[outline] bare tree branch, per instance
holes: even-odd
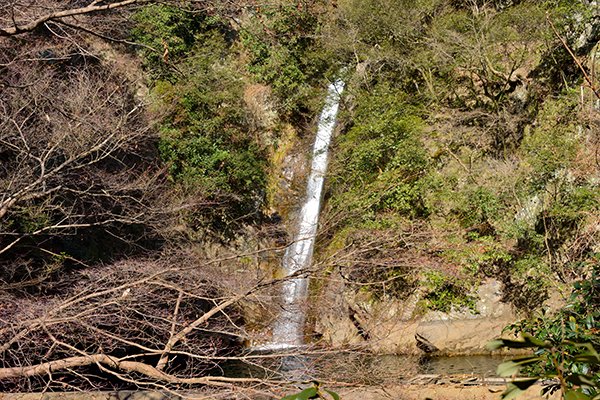
[[[49,374],[53,372],[72,368],[86,366],[94,364],[103,364],[112,368],[122,370],[128,372],[136,372],[160,382],[183,384],[197,384],[219,386],[228,386],[233,383],[265,383],[265,379],[245,378],[211,377],[179,378],[175,376],[164,373],[156,368],[144,363],[131,361],[124,361],[120,359],[103,354],[93,354],[84,356],[70,357],[65,359],[48,362],[26,367],[0,368],[0,380],[21,377],[28,377]]]
[[[88,6],[79,8],[53,12],[42,16],[30,22],[19,25],[13,17],[13,26],[0,28],[0,36],[13,36],[32,31],[47,22],[52,21],[60,20],[63,18],[111,10],[121,8],[132,5],[137,4],[149,3],[152,0],[126,0],[102,5],[97,4],[104,1],[93,1]]]

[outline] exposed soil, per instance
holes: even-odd
[[[401,400],[498,400],[505,387],[500,385],[486,386],[465,386],[443,385],[427,385],[423,386],[415,385],[404,385],[400,386],[377,388],[362,388],[354,390],[343,390],[339,393],[343,400],[386,400],[388,399]],[[519,400],[536,400],[545,398],[539,395],[541,387],[533,387],[519,398]],[[558,393],[548,399],[557,400],[561,397]]]
[[[379,387],[364,387],[352,389],[341,389],[337,390],[343,400],[467,400],[499,400],[505,386],[499,385],[466,386],[457,384],[430,384],[426,385],[403,385]],[[118,393],[58,393],[0,394],[0,400],[160,400],[175,399],[171,396],[166,396],[160,393],[142,392],[122,392]],[[557,393],[547,399],[539,395],[541,387],[534,386],[521,396],[518,400],[539,400],[537,399],[559,400],[561,396]],[[214,399],[237,399],[241,398],[248,399],[248,393],[242,397],[235,395],[227,398],[227,394],[215,395]],[[198,397],[192,395],[183,397],[181,399],[212,399],[205,394]]]

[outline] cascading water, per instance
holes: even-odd
[[[286,250],[283,260],[283,268],[287,277],[296,274],[300,275],[302,269],[308,268],[311,262],[319,215],[323,187],[328,161],[328,149],[335,125],[339,105],[340,97],[345,85],[343,81],[338,79],[329,86],[326,102],[319,119],[318,128],[314,144],[311,170],[307,186],[306,199],[299,216],[299,229],[294,241]],[[272,349],[280,349],[299,346],[303,344],[303,332],[305,315],[302,304],[307,297],[308,277],[296,276],[285,281],[283,285],[283,308],[274,325],[271,343],[265,347]]]

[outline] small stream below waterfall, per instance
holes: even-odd
[[[223,375],[231,377],[278,378],[294,381],[307,381],[311,380],[324,381],[350,382],[371,385],[394,383],[401,381],[408,381],[416,376],[425,375],[454,376],[471,376],[484,379],[497,377],[496,370],[497,366],[511,357],[483,355],[444,357],[436,357],[396,355],[375,355],[365,354],[324,352],[320,354],[292,355],[269,358],[247,362],[237,360],[225,363],[221,366]]]

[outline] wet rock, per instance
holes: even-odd
[[[439,351],[439,349],[428,340],[428,339],[417,333],[416,335],[415,333],[415,339],[417,342],[416,346],[421,350],[425,352],[426,353],[434,353]]]
[[[479,313],[461,312],[441,313],[437,312],[429,313],[424,317],[417,328],[417,334],[424,338],[443,353],[454,354],[474,354],[486,352],[486,344],[500,334],[505,326],[513,322],[516,318],[511,305],[502,302],[503,295],[501,283],[495,280],[489,279],[480,286],[477,293],[478,301],[476,307]]]

